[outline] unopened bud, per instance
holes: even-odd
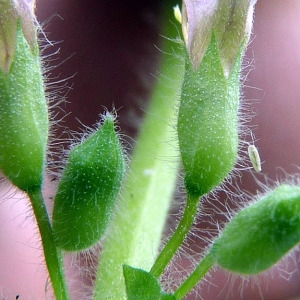
[[[183,0],[182,13],[182,28],[191,61],[195,70],[197,70],[211,40],[212,33],[214,33],[219,48],[224,74],[228,75],[231,71],[235,63],[240,51],[241,45],[246,43],[250,37],[254,7],[256,0],[213,0],[209,1],[195,0]]]
[[[20,22],[23,33],[27,41],[30,46],[31,50],[35,49],[36,45],[36,38],[35,15],[34,16],[35,1],[31,0],[0,0],[0,67],[4,73],[9,73],[11,65],[13,61],[16,48],[17,30],[18,21]]]
[[[40,59],[38,51],[32,52],[30,46],[25,38],[20,25],[18,23],[16,35],[16,44],[13,62],[8,73],[0,69],[0,169],[11,182],[24,191],[28,191],[40,188],[43,180],[48,137],[48,109],[44,89],[44,85]]]
[[[88,248],[100,240],[108,226],[122,182],[124,174],[125,164],[123,151],[117,134],[114,128],[114,119],[111,114],[107,114],[101,127],[81,144],[71,150],[68,162],[62,177],[55,200],[53,215],[53,229],[56,242],[59,247],[68,251],[77,251]]]
[[[211,251],[219,265],[228,270],[244,274],[256,274],[266,270],[276,263],[294,247],[300,242],[300,186],[283,185],[278,187],[261,199],[242,210],[232,219],[218,239],[214,242]]]

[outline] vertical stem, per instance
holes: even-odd
[[[200,263],[196,269],[193,272],[174,293],[176,299],[179,300],[181,299],[191,291],[201,279],[215,263],[215,260],[213,256],[212,256],[210,252]]]
[[[61,251],[55,246],[54,239],[50,222],[45,204],[42,196],[41,189],[33,192],[28,192],[29,198],[30,196],[31,203],[37,222],[41,237],[44,253],[46,263],[56,299],[59,300],[66,300],[70,299],[64,274],[63,259]]]
[[[183,61],[172,55],[174,49],[181,46],[168,39],[164,39],[162,67],[152,98],[151,104],[147,111],[144,123],[141,129],[131,161],[130,171],[124,184],[119,206],[113,219],[105,241],[103,251],[101,255],[95,287],[94,299],[122,299],[126,298],[125,284],[123,274],[123,263],[135,267],[149,270],[153,263],[158,250],[177,179],[179,164],[179,156],[176,133],[171,124],[176,124],[176,112],[183,75]],[[169,37],[176,37],[176,27],[166,18],[167,27],[163,35]],[[168,11],[172,14],[172,7],[168,6]]]
[[[188,196],[187,203],[185,209],[184,214],[176,230],[159,255],[154,264],[150,272],[153,276],[158,277],[162,274],[167,265],[170,261],[184,240],[192,225],[197,214],[198,203],[199,201],[198,197]]]

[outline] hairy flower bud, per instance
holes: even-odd
[[[189,194],[196,196],[201,196],[207,193],[220,184],[233,168],[237,160],[238,146],[238,118],[239,96],[239,78],[241,66],[241,50],[234,68],[229,77],[224,76],[219,52],[215,37],[213,36],[210,44],[204,56],[199,69],[195,71],[191,62],[187,57],[186,62],[186,68],[182,88],[182,92],[178,118],[178,136],[181,155],[185,173],[185,185]]]
[[[193,66],[195,70],[199,67],[201,61],[211,40],[213,30],[219,48],[224,74],[228,75],[231,71],[239,54],[241,45],[250,37],[254,7],[256,0],[212,0],[208,1],[198,0],[183,0],[182,13],[182,28],[184,37]]]
[[[242,210],[236,215],[226,227],[223,232],[213,245],[211,251],[219,265],[228,270],[244,274],[256,274],[269,268],[280,260],[283,256],[300,242],[300,186],[283,185],[278,187],[261,199]]]
[[[25,37],[19,21],[17,26],[15,51],[13,60],[8,72],[0,68],[0,169],[9,180],[19,188],[25,191],[34,190],[41,187],[45,164],[49,125],[48,118],[48,108],[44,90],[44,85],[40,59],[37,44],[33,52]]]
[[[36,46],[36,32],[34,11],[35,5],[35,1],[31,0],[0,0],[0,67],[4,73],[8,73],[10,69],[11,65],[13,61],[16,48],[17,30],[17,25],[20,18],[21,27],[26,40],[30,46],[32,51]]]
[[[68,251],[78,251],[89,247],[98,242],[104,233],[110,220],[123,179],[125,168],[125,164],[123,150],[116,132],[114,128],[114,119],[112,115],[107,114],[101,127],[81,144],[71,150],[68,162],[62,177],[55,200],[53,215],[53,227],[54,235],[57,245],[61,248]]]

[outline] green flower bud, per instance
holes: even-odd
[[[114,119],[112,115],[107,114],[101,127],[81,144],[71,150],[68,162],[61,179],[55,201],[53,215],[53,230],[56,243],[60,248],[69,251],[78,251],[90,247],[100,239],[104,233],[110,220],[121,185],[125,168],[125,163],[123,151],[117,135],[114,129]]]
[[[242,49],[240,52],[234,67],[229,77],[225,76],[222,66],[219,50],[214,34],[199,68],[195,70],[191,61],[187,57],[178,119],[178,133],[179,143],[185,174],[185,184],[188,194],[195,196],[201,196],[209,192],[215,187],[220,184],[233,168],[236,162],[238,149],[238,118],[239,96],[239,77],[241,66]]]
[[[37,43],[33,52],[24,35],[19,21],[16,33],[16,45],[12,63],[9,69],[4,70],[0,68],[0,169],[9,180],[18,187],[25,191],[35,190],[41,186],[43,179],[43,175],[45,162],[48,134],[48,109],[44,91],[44,85]]]
[[[214,256],[217,263],[224,268],[228,270],[244,274],[256,274],[269,268],[276,263],[290,250],[300,242],[300,186],[281,185],[261,199],[242,210],[234,217],[212,246],[211,252]]]

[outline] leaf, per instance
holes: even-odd
[[[127,265],[123,265],[123,271],[125,279],[127,298],[129,300],[171,300],[176,298],[173,295],[162,292],[161,287],[157,279],[152,275],[148,272],[141,269],[134,268]]]

